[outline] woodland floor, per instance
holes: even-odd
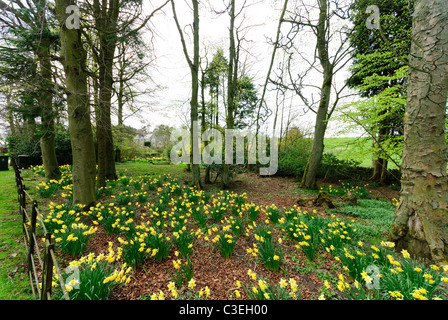
[[[243,234],[239,238],[231,257],[227,258],[222,257],[217,248],[202,238],[195,240],[193,252],[190,257],[194,267],[194,278],[198,288],[209,287],[211,292],[208,299],[217,300],[236,299],[233,293],[236,288],[236,279],[246,283],[249,279],[247,274],[248,268],[261,276],[277,283],[282,278],[287,279],[294,278],[299,286],[301,300],[316,300],[319,296],[319,289],[323,287],[323,283],[330,275],[335,276],[342,270],[340,264],[327,252],[319,252],[315,261],[309,262],[303,253],[294,247],[294,243],[285,237],[282,245],[284,252],[284,262],[279,270],[275,272],[268,272],[262,263],[248,254],[245,249],[252,247],[254,241],[252,236],[248,237]],[[230,190],[237,193],[246,193],[247,198],[246,202],[265,206],[274,204],[279,208],[289,208],[294,206],[299,197],[310,197],[314,194],[298,188],[296,179],[285,177],[261,177],[254,173],[243,173],[237,175]],[[161,290],[167,294],[167,285],[172,277],[170,273],[175,272],[172,261],[175,259],[173,246],[167,259],[160,262],[154,259],[149,259],[135,271],[130,282],[124,286],[118,286],[112,293],[109,299],[122,300],[136,300],[148,297],[153,293],[157,293]],[[99,226],[98,230],[88,243],[85,252],[106,253],[109,241],[118,243],[117,235],[107,235]],[[372,196],[387,200],[398,197],[398,192],[386,187],[370,188]],[[188,183],[191,173],[183,171],[176,171],[172,176],[182,183]],[[328,215],[323,207],[301,207],[302,211],[314,212],[319,215]],[[58,253],[61,260],[67,262],[74,259],[62,253]],[[318,181],[320,186],[331,185],[338,185],[334,182]],[[218,190],[216,185],[204,185],[205,190]],[[263,223],[267,217],[261,214],[255,222]],[[274,232],[281,232],[277,227]],[[334,198],[336,205],[339,199]],[[148,165],[153,168],[158,165]],[[50,201],[57,202],[57,198]],[[60,267],[64,267],[63,261]]]

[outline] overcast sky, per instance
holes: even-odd
[[[191,92],[191,85],[190,72],[182,48],[178,31],[175,25],[170,4],[168,5],[162,14],[157,15],[152,21],[156,34],[154,41],[157,60],[157,69],[152,73],[154,78],[158,83],[166,88],[158,93],[156,99],[157,105],[149,118],[141,117],[136,121],[148,120],[150,124],[161,123],[173,125],[177,124],[182,125],[182,121],[188,114],[188,103]],[[244,22],[244,26],[250,26],[247,36],[248,41],[242,46],[246,49],[249,68],[249,74],[254,80],[260,90],[266,76],[273,47],[267,43],[266,38],[274,38],[280,13],[276,10],[274,0],[264,1],[247,1],[253,4],[247,8]],[[200,33],[201,55],[204,55],[207,47],[208,59],[212,58],[216,48],[222,47],[227,55],[229,43],[228,38],[229,17],[226,13],[219,15],[210,11],[210,5],[200,5]],[[177,1],[176,6],[181,26],[186,26],[192,23],[192,10],[182,1]],[[217,4],[216,9],[223,9],[222,2],[215,0],[211,3]],[[187,36],[187,46],[191,53],[192,46]],[[187,32],[191,36],[191,28],[186,27]]]
[[[178,31],[175,25],[172,13],[172,8],[169,3],[162,12],[151,19],[151,28],[155,33],[153,41],[157,58],[157,68],[151,72],[154,80],[165,88],[157,93],[153,100],[147,102],[148,106],[145,112],[132,119],[127,120],[129,124],[138,128],[149,124],[151,129],[160,124],[175,126],[182,126],[189,117],[189,100],[191,92],[191,85],[190,72],[182,48]],[[247,50],[247,58],[250,66],[249,74],[254,80],[261,95],[262,89],[268,70],[273,47],[267,43],[267,39],[275,39],[278,22],[283,1],[275,0],[248,0],[246,4],[252,4],[245,9],[244,26],[251,26],[247,35],[248,42],[244,43],[243,47]],[[210,3],[201,0],[200,11],[200,32],[201,56],[206,52],[204,48],[208,48],[208,56],[210,60],[214,52],[213,48],[222,47],[227,55],[229,43],[228,37],[229,17],[226,13],[221,15],[211,12]],[[315,115],[311,112],[303,113],[303,103],[295,97],[293,101],[294,111],[302,115],[296,119],[296,124],[305,130],[313,130]],[[191,1],[176,1],[176,7],[181,25],[191,36],[192,10],[188,5]],[[306,42],[307,37],[314,38],[310,32],[302,38],[301,49],[314,56],[314,44]],[[272,110],[275,105],[275,92],[270,92],[266,98]],[[159,6],[164,0],[151,0],[152,5],[147,5],[146,12],[151,12],[153,7]],[[223,9],[223,0],[211,0],[215,10]],[[191,37],[186,37],[187,46],[191,54],[192,48]],[[337,79],[338,83],[342,83],[346,74],[342,74]],[[321,80],[318,76],[313,84],[320,85]],[[277,50],[277,57],[281,54],[281,50]],[[330,124],[329,133],[333,130]],[[272,118],[269,126],[272,127]]]

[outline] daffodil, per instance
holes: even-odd
[[[236,298],[240,298],[241,296],[241,294],[239,290],[235,290],[234,293],[236,297]]]
[[[194,289],[194,288],[196,285],[196,283],[194,279],[192,278],[188,283],[188,287],[192,289]]]

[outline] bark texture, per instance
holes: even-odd
[[[301,187],[311,189],[316,189],[316,175],[321,162],[324,149],[324,138],[327,127],[329,105],[330,105],[331,92],[333,77],[333,71],[334,65],[330,62],[329,55],[329,45],[328,36],[329,28],[328,5],[327,0],[319,0],[319,7],[320,11],[318,24],[316,28],[317,40],[317,50],[318,56],[323,72],[323,81],[320,94],[320,101],[317,112],[312,150],[303,175],[301,183]]]
[[[72,0],[56,0],[56,11],[60,27],[60,33],[62,52],[64,59],[65,81],[67,97],[68,118],[73,158],[72,174],[73,180],[73,203],[89,206],[96,202],[95,192],[96,168],[95,151],[90,116],[89,102],[87,86],[86,67],[86,54],[81,39],[81,33],[79,29],[74,28],[68,29],[66,25],[66,20],[68,15],[65,11],[69,5],[76,5],[76,1]]]
[[[448,2],[444,0],[416,0],[414,9],[411,53],[409,60],[410,65],[407,104],[404,121],[405,125],[403,158],[402,167],[402,186],[400,200],[395,216],[395,220],[391,228],[390,237],[397,245],[397,249],[406,249],[415,256],[427,258],[436,263],[446,263],[448,259],[448,190],[447,167],[447,147],[445,137],[445,116],[448,88]]]

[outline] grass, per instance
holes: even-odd
[[[3,188],[0,188],[0,300],[26,300],[33,299],[28,280],[23,264],[26,253],[23,239],[23,235],[21,225],[21,218],[18,213],[17,192],[15,185],[14,171],[11,168],[7,171],[0,171],[0,184]]]
[[[360,218],[355,222],[359,231],[358,235],[366,240],[369,240],[373,243],[377,243],[386,237],[394,220],[395,206],[391,203],[386,201],[369,199],[358,199],[358,206],[352,206],[344,203],[342,208],[332,209],[331,212],[335,214],[342,214],[348,217]]]
[[[324,139],[325,152],[329,152],[332,153],[339,158],[343,160],[354,160],[360,162],[361,167],[372,167],[372,142],[371,138],[343,137],[332,137]],[[390,161],[388,165],[388,169],[395,169],[397,168],[394,163]],[[399,164],[400,160],[395,159]]]

